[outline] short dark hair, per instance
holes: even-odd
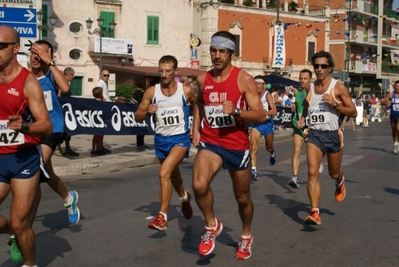
[[[53,47],[51,43],[45,40],[39,40],[34,43],[36,44],[42,45],[44,44],[46,45],[50,48],[51,54],[52,57],[54,52],[53,50]]]
[[[146,78],[139,78],[137,82],[137,87],[144,90],[145,88],[146,90]]]
[[[303,69],[300,71],[300,75],[302,73],[308,73],[311,79],[312,77],[312,71],[311,71],[308,69]]]
[[[399,80],[397,80],[396,82],[395,80],[395,85],[399,83]]]
[[[170,55],[165,55],[161,57],[159,61],[159,64],[168,63],[172,62],[173,64],[173,68],[176,69],[177,69],[178,65],[178,61],[177,60],[174,56]]]
[[[98,87],[94,87],[92,90],[92,93],[95,98],[99,98],[103,95],[103,91],[102,87],[96,86]]]
[[[331,68],[331,72],[332,72],[335,66],[335,64],[333,60],[331,53],[324,51],[319,51],[313,55],[311,61],[313,66],[315,64],[315,60],[318,58],[325,57],[327,59],[329,67]]]

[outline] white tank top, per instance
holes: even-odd
[[[265,112],[269,111],[269,104],[267,100],[267,96],[268,92],[267,89],[261,98],[261,101]]]
[[[178,81],[177,91],[171,96],[166,96],[162,93],[160,84],[155,84],[155,91],[153,99],[153,103],[158,104],[158,108],[155,114],[156,120],[155,129],[156,135],[168,136],[172,136],[181,134],[188,133],[189,128],[188,123],[189,113],[189,108],[184,93],[182,84]]]
[[[324,131],[331,131],[338,130],[340,126],[340,117],[341,113],[334,109],[327,103],[322,100],[322,95],[324,94],[328,94],[332,95],[335,101],[341,103],[335,99],[334,88],[337,82],[337,79],[332,79],[329,86],[327,90],[322,94],[316,94],[313,86],[311,86],[307,99],[309,105],[308,114],[309,128],[312,129]]]

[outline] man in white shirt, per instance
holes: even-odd
[[[99,81],[98,81],[96,86],[101,87],[103,90],[103,96],[106,100],[108,102],[112,101],[110,99],[108,88],[108,82],[110,74],[108,70],[104,69],[103,71],[102,69],[101,75]]]

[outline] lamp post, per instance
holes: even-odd
[[[46,24],[42,24],[44,13],[42,10],[38,10],[40,11],[37,11],[37,16],[38,22],[37,27],[39,31],[39,40],[43,39],[42,38],[42,30],[46,30],[45,29],[52,31],[53,30],[56,23],[58,19],[58,17],[53,13],[50,17],[49,16],[50,20],[51,27],[50,27]]]
[[[100,57],[99,68],[100,76],[101,78],[101,73],[103,68],[102,63],[103,65],[102,58],[102,37],[107,35],[105,34],[109,33],[104,29],[101,27],[103,27],[104,19],[100,17],[97,20],[98,28],[97,28],[92,31],[89,30],[92,28],[93,21],[89,18],[90,19],[86,20],[86,27],[87,25],[89,35],[93,35],[94,34],[99,35],[100,39]],[[117,24],[113,21],[112,20],[109,24],[111,32],[112,31],[114,31]]]
[[[345,66],[346,70],[346,75],[347,75],[344,80],[345,80],[349,83],[347,83],[348,89],[349,91],[350,75],[349,77],[350,66],[351,46],[350,48],[351,25],[352,9],[352,1],[350,0],[346,0],[346,7],[348,11],[347,20],[347,32],[346,53],[346,62]],[[344,6],[339,6],[336,10],[334,17],[335,19],[339,18],[338,11],[339,8]]]

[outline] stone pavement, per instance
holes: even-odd
[[[58,156],[54,154],[52,157],[52,163],[55,173],[60,176],[71,175],[75,175],[111,172],[118,171],[127,168],[131,168],[154,164],[159,164],[155,155],[153,147],[153,142],[154,136],[146,136],[144,140],[149,149],[146,151],[136,151],[136,137],[129,135],[114,135],[104,136],[104,147],[112,151],[112,153],[98,156],[90,154],[91,147],[92,135],[76,135],[71,138],[70,144],[72,149],[80,154],[79,156]],[[292,130],[285,130],[281,131],[275,131],[275,141],[283,140],[291,138]],[[197,150],[193,145],[190,152],[190,156],[196,155]],[[264,143],[264,138],[260,141]],[[64,150],[64,143],[62,146]]]

